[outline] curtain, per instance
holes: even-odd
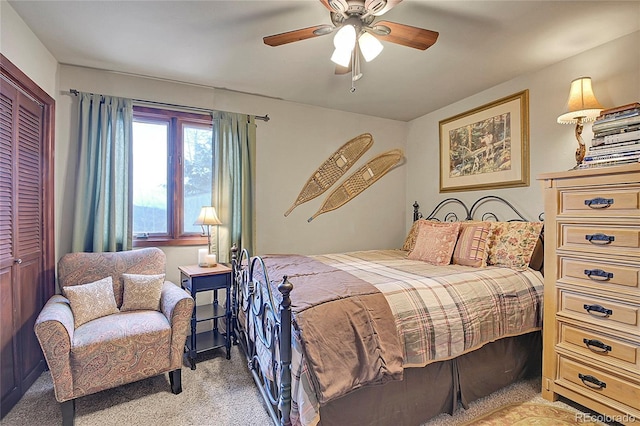
[[[213,116],[213,150],[214,154],[213,163],[213,203],[222,224],[212,231],[216,234],[212,240],[218,244],[210,249],[216,253],[221,262],[230,262],[230,249],[234,244],[241,248],[246,248],[252,255],[254,247],[254,192],[256,129],[254,116],[225,112],[214,111]]]
[[[72,242],[72,252],[100,252],[130,250],[132,245],[131,224],[131,183],[132,133],[133,111],[132,100],[108,96],[85,93],[79,93],[78,132],[78,156]]]

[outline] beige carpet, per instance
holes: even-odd
[[[232,360],[226,360],[223,351],[213,351],[199,362],[195,371],[185,367],[182,374],[183,392],[177,396],[171,393],[167,375],[152,378],[80,398],[76,402],[76,426],[102,425],[109,426],[133,425],[140,426],[168,425],[173,426],[201,425],[260,426],[270,425],[270,419],[246,366],[246,362],[239,352],[238,347],[232,347]],[[537,379],[519,382],[471,404],[468,410],[459,409],[453,416],[441,415],[428,422],[423,426],[449,426],[475,423],[483,415],[511,404],[538,403],[576,412],[575,408],[561,402],[550,403],[542,399],[539,392],[541,382]],[[51,378],[48,371],[42,374],[21,400],[0,423],[7,426],[58,425],[62,422],[59,405],[55,400]],[[522,423],[521,425],[538,423]]]

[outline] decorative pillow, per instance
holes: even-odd
[[[124,283],[123,302],[120,311],[145,310],[153,310],[160,311],[160,305],[162,288],[165,280],[165,274],[151,275],[122,274]]]
[[[114,295],[112,277],[109,276],[100,280],[90,283],[63,287],[64,296],[69,300],[71,309],[74,317],[74,326],[76,328],[92,320],[119,312]]]
[[[491,224],[487,222],[471,222],[461,224],[460,233],[454,250],[452,263],[462,265],[476,267],[482,267],[486,266],[487,250],[487,243]]]
[[[487,264],[492,265],[505,266],[517,270],[527,270],[541,231],[543,227],[543,222],[491,222],[491,229],[488,244],[488,255]]]
[[[457,240],[460,227],[460,223],[440,222],[425,221],[418,224],[418,230],[414,248],[408,255],[408,259],[419,260],[436,265],[446,265],[450,264],[455,245]]]
[[[420,219],[413,222],[412,227],[411,227],[403,245],[402,250],[409,251],[413,250],[415,243],[418,231],[419,223],[427,221],[424,219]]]

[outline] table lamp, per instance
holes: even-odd
[[[581,136],[584,122],[594,121],[603,109],[595,97],[593,91],[590,77],[580,77],[571,82],[569,97],[567,103],[566,112],[559,116],[556,121],[560,124],[575,124],[575,134],[578,144],[575,155],[576,163],[576,167],[582,163],[586,152],[585,145]]]
[[[211,236],[210,227],[220,225],[222,224],[217,215],[214,207],[210,206],[203,206],[198,217],[194,223],[194,225],[201,225],[204,234],[206,234],[208,243],[206,253],[203,254],[208,255],[203,259],[199,252],[199,266],[215,266],[215,260],[212,262],[206,258],[212,255],[211,250]]]

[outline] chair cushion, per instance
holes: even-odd
[[[162,313],[155,311],[130,311],[103,317],[87,323],[76,329],[73,338],[70,359],[75,397],[93,393],[116,386],[160,374],[169,370],[170,362],[171,327],[169,322]]]
[[[113,289],[112,278],[109,276],[94,282],[62,288],[65,296],[69,301],[74,318],[74,327],[77,328],[88,322],[101,317],[119,312],[117,307]]]
[[[145,310],[153,310],[160,311],[160,305],[162,289],[165,279],[165,274],[152,275],[122,274],[124,285],[123,302],[120,311]]]

